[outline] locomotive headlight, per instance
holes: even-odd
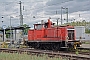
[[[74,49],[77,49],[77,47],[78,46],[74,45]]]
[[[80,48],[82,46],[80,43]]]
[[[66,42],[68,42],[69,37],[67,35],[66,38]]]

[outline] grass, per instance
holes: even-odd
[[[31,55],[24,54],[12,53],[7,53],[1,52],[0,55],[0,60],[67,60],[69,59],[60,57],[56,58],[58,57],[53,57],[51,58],[46,55],[41,56]]]
[[[90,50],[78,50],[81,52],[90,52]]]
[[[90,44],[90,42],[86,42],[83,44]]]

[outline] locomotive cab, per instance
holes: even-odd
[[[75,40],[75,29],[74,28],[72,29],[67,29],[68,33],[68,40]]]
[[[69,36],[68,40],[74,40],[74,30],[68,30],[68,38]]]
[[[69,47],[73,47],[75,50],[76,48],[81,46],[81,42],[78,40],[76,40],[75,36],[76,38],[75,29],[73,27],[71,28],[69,28],[67,29],[68,33],[68,45]]]
[[[34,24],[34,28],[35,30],[39,30],[45,27],[44,26],[43,24]]]

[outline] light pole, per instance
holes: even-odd
[[[57,18],[57,38],[58,36],[58,20],[61,18]],[[56,14],[57,16],[57,12],[56,10]]]
[[[67,20],[67,24],[68,22],[68,8],[66,8]]]
[[[4,31],[4,34],[3,37],[4,35],[3,42],[5,42],[5,33],[6,25],[3,25],[2,27]]]
[[[2,19],[1,23],[2,21],[2,25],[0,26],[3,26],[3,21],[4,23],[3,19],[4,17],[3,16],[1,17]]]
[[[62,24],[62,8],[64,7],[61,7],[61,26]]]
[[[12,18],[14,17],[10,16],[10,32],[11,44],[12,42],[12,34],[11,27],[12,29],[11,22],[11,18]]]
[[[3,33],[3,42],[5,42],[5,33],[6,25],[3,25],[3,21],[2,19],[2,23]],[[2,18],[4,18],[3,16]]]
[[[66,10],[67,18],[67,24],[68,22],[68,8],[61,7],[61,26],[62,24],[62,9],[65,9]]]
[[[22,8],[21,9],[22,5],[22,3],[23,2],[19,1],[20,7],[20,26],[23,26],[23,19]],[[23,32],[23,31],[22,30],[22,32]]]
[[[4,37],[5,33],[5,29],[4,28],[3,35],[3,43],[5,39]],[[2,29],[3,27],[3,23],[4,21],[2,19]],[[1,18],[3,19],[5,17],[2,16]]]

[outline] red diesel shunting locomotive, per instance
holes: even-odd
[[[42,20],[41,24],[34,24],[34,29],[33,30],[29,30],[28,33],[28,39],[27,43],[30,47],[43,49],[58,50],[62,47],[74,47],[75,49],[77,48],[75,47],[80,45],[80,42],[75,40],[75,30],[73,26],[68,26],[70,25],[64,26],[60,26],[54,27],[54,24],[56,23],[52,23],[49,18],[48,21],[49,22],[44,23]]]

